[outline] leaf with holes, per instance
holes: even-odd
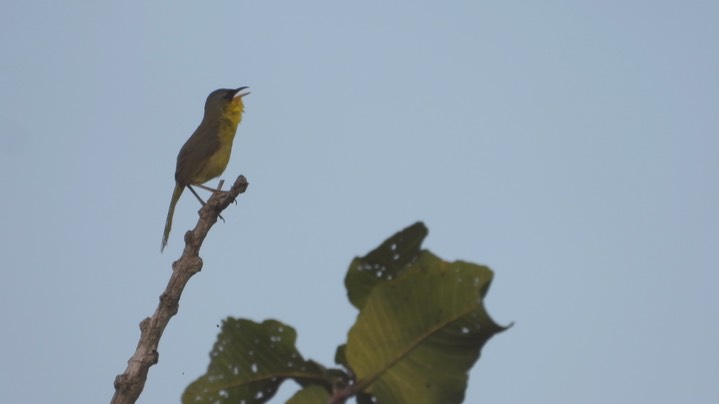
[[[463,400],[469,371],[478,358],[482,347],[493,335],[505,329],[490,318],[483,305],[483,299],[489,288],[493,274],[489,268],[465,262],[445,262],[427,251],[422,251],[398,278],[378,283],[368,295],[355,324],[350,331],[344,355],[357,380],[355,389],[371,394],[383,403],[458,403]]]
[[[384,281],[393,279],[400,275],[405,267],[416,259],[420,251],[420,245],[429,232],[423,222],[417,222],[392,236],[375,249],[363,257],[355,258],[351,264],[345,279],[345,284],[350,302],[357,308],[361,310],[369,294],[376,285]]]
[[[202,376],[189,385],[182,396],[182,403],[263,403],[268,401],[276,392],[282,382],[290,377],[302,384],[317,384],[329,390],[331,381],[325,369],[313,361],[303,359],[295,347],[296,333],[293,328],[274,320],[267,320],[260,324],[249,320],[228,318],[223,323],[222,329],[210,355],[211,361],[206,374]]]

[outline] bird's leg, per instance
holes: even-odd
[[[187,187],[193,194],[204,207],[207,203],[201,198],[193,188],[191,185],[187,185]],[[204,189],[211,190],[213,190],[211,188],[203,186],[204,185],[196,185]],[[219,218],[225,223],[225,219],[221,216],[223,215],[218,215]]]
[[[194,184],[198,187],[210,192],[218,192],[223,193],[228,192],[221,189],[224,183],[224,180],[221,180],[217,188],[208,187],[208,186],[201,184]]]
[[[220,180],[220,181],[217,188],[214,188],[206,186],[202,184],[195,184],[199,187],[210,192],[218,192],[223,193],[228,192],[230,191],[226,191],[222,190],[222,188],[224,184],[224,180]],[[236,199],[232,201],[236,204],[237,203]]]

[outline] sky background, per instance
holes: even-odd
[[[135,2],[47,1],[4,1],[0,6],[0,169],[4,174],[0,216],[0,318],[0,401],[20,403],[102,403],[111,400],[114,376],[123,372],[139,338],[138,322],[152,313],[183,245],[182,234],[196,223],[198,204],[188,193],[179,202],[168,248],[160,255],[161,235],[172,189],[176,154],[200,121],[205,98],[214,88],[251,86],[225,179],[230,182],[243,173],[251,185],[211,231],[202,251],[205,267],[190,282],[160,344],[160,363],[152,368],[140,403],[176,403],[186,385],[205,372],[219,325],[226,316],[280,320],[296,328],[301,354],[329,366],[356,316],[342,284],[349,263],[407,225],[422,219],[431,232],[423,245],[444,259],[488,264],[496,273],[485,303],[495,321],[515,326],[489,341],[470,375],[466,403],[719,403],[719,271],[719,3],[712,1],[471,1]],[[274,402],[282,402],[298,388],[286,381]]]

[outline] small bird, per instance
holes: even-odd
[[[183,146],[178,154],[175,175],[176,184],[172,196],[168,212],[161,245],[162,252],[167,244],[172,223],[175,207],[185,187],[189,188],[201,203],[205,203],[194,190],[192,184],[214,192],[212,188],[206,187],[202,184],[221,175],[224,171],[230,159],[233,141],[244,110],[244,106],[242,98],[250,93],[239,93],[249,87],[244,86],[236,89],[218,89],[209,94],[205,103],[203,119],[197,128]]]

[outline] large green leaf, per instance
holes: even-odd
[[[317,385],[311,385],[300,390],[296,393],[288,400],[286,404],[318,404],[327,403],[330,398],[329,392],[325,389]]]
[[[489,268],[465,262],[446,262],[424,250],[416,260],[404,269],[402,275],[392,280],[377,283],[368,295],[356,322],[350,331],[344,354],[347,362],[357,378],[355,389],[374,395],[380,403],[458,403],[463,400],[469,371],[478,358],[482,347],[487,340],[504,329],[490,318],[483,305],[483,299],[490,285],[493,274]]]
[[[378,283],[396,278],[406,266],[415,260],[419,253],[421,244],[428,233],[426,226],[421,222],[417,222],[392,236],[375,249],[363,257],[355,258],[351,264],[345,279],[345,283],[350,301],[355,307],[361,310],[369,294]]]
[[[222,329],[210,355],[211,361],[206,374],[202,376],[189,385],[182,396],[182,403],[265,403],[272,397],[285,379],[291,378],[303,385],[313,383],[329,389],[331,384],[331,378],[324,368],[314,362],[303,359],[295,347],[296,333],[293,328],[274,320],[267,320],[260,324],[249,320],[228,318],[223,323]]]

